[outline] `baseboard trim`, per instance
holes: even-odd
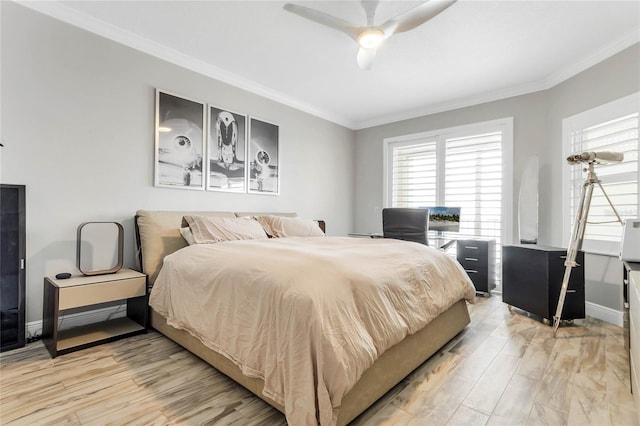
[[[600,305],[590,302],[585,302],[585,310],[586,316],[598,319],[614,325],[622,327],[624,324],[624,312],[620,311]]]
[[[93,323],[126,316],[126,304],[116,306],[111,306],[90,311],[81,312],[62,316],[59,320],[59,326],[63,329],[67,329]],[[43,320],[39,320],[27,323],[26,331],[28,339],[42,334]]]

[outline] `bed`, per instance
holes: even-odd
[[[136,237],[141,270],[148,275],[151,287],[150,308],[151,326],[231,378],[283,413],[291,425],[345,425],[354,419],[461,331],[470,322],[467,305],[475,295],[474,287],[458,263],[437,250],[409,242],[339,237],[298,237],[188,245],[180,232],[185,216],[228,218],[260,216],[266,213],[140,211],[136,214]],[[396,273],[369,256],[375,251],[402,262],[422,265],[416,271]],[[384,285],[410,273],[393,287],[414,296],[401,298],[375,283],[371,297],[360,283],[370,281],[371,276],[386,276]],[[447,278],[427,291],[417,286],[422,272]],[[378,324],[391,305],[401,305],[400,314],[388,314],[394,325]],[[281,265],[256,287],[256,276],[263,277],[272,263]],[[414,262],[403,250],[438,260]],[[447,302],[435,301],[437,293],[453,294]],[[312,302],[300,297],[299,290],[313,293]],[[247,283],[242,277],[244,270],[253,271]],[[273,327],[264,325],[271,316],[275,318]],[[363,342],[355,340],[353,335],[361,335]],[[325,285],[330,291],[315,291]],[[290,322],[297,325],[282,331]],[[284,213],[277,216],[292,217],[296,215]],[[356,283],[346,290],[344,283]],[[282,282],[291,283],[281,291]],[[316,311],[328,314],[322,318]],[[410,315],[403,313],[407,305]]]

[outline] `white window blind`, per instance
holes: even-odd
[[[453,138],[448,138],[444,135],[431,139],[415,140],[410,143],[391,144],[391,175],[390,190],[391,196],[390,207],[415,207],[442,206],[461,207],[460,232],[455,234],[454,238],[477,237],[495,238],[498,246],[501,245],[503,160],[502,145],[502,132],[492,132]]]
[[[436,168],[437,160],[435,140],[426,140],[405,146],[401,145],[392,147],[392,182],[391,187],[392,199],[391,206],[413,208],[436,205]]]
[[[496,132],[445,140],[446,147],[444,177],[444,205],[461,207],[460,235],[470,237],[483,237],[496,239],[496,245],[501,246],[502,198],[502,132]]]
[[[570,153],[609,151],[624,153],[624,160],[620,163],[595,165],[595,173],[601,181],[602,186],[622,219],[638,217],[639,195],[639,184],[638,132],[639,118],[637,102],[624,102],[624,99],[565,120],[565,143]],[[588,251],[617,254],[622,228],[601,189],[596,184],[594,188],[584,238],[583,248]],[[570,190],[565,232],[567,239],[573,225],[582,187],[586,177],[583,165],[565,165],[569,168],[568,177]]]

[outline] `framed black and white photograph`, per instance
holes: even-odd
[[[246,192],[246,116],[215,107],[209,106],[208,162],[207,189],[231,192]]]
[[[154,186],[202,190],[204,189],[204,168],[203,157],[205,145],[205,123],[206,113],[204,104],[168,93],[160,90],[156,90],[155,184]]]
[[[249,127],[249,192],[253,193],[268,194],[275,195],[279,194],[279,128],[277,125],[270,123],[251,117]]]

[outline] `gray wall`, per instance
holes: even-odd
[[[560,181],[562,172],[561,119],[640,90],[639,44],[632,47],[549,90],[375,127],[355,132],[275,102],[168,63],[55,20],[11,2],[0,2],[1,32],[1,137],[6,146],[0,152],[0,182],[27,185],[27,322],[41,319],[42,277],[62,271],[75,271],[75,230],[79,223],[91,220],[116,220],[125,224],[125,266],[134,266],[133,215],[137,209],[174,209],[297,211],[301,216],[327,219],[329,235],[343,235],[351,231],[368,232],[381,230],[380,210],[383,206],[382,145],[383,138],[514,116],[514,197],[518,190],[521,172],[530,155],[540,156],[540,243],[552,245],[562,244],[562,194]],[[153,143],[154,91],[156,87],[277,123],[281,132],[281,196],[271,196],[178,190],[153,187]],[[588,263],[587,300],[616,309],[621,309],[620,268],[615,259],[601,256]],[[517,209],[514,203],[514,236]]]
[[[355,231],[360,232],[381,232],[381,210],[383,206],[383,142],[385,138],[416,133],[508,117],[514,117],[514,173],[513,192],[514,208],[512,221],[514,239],[517,234],[517,196],[522,172],[528,158],[532,155],[540,157],[539,242],[546,245],[560,246],[564,240],[562,232],[562,168],[567,167],[562,155],[562,119],[633,93],[640,90],[640,44],[636,44],[550,89],[534,93],[361,130],[356,132],[355,219]],[[587,256],[587,299],[591,302],[617,310],[622,310],[621,274],[622,268],[617,259],[604,256],[593,257]]]
[[[562,234],[562,196],[561,185],[563,168],[568,167],[562,155],[562,123],[563,119],[631,94],[640,90],[640,43],[634,45],[549,90],[547,144],[545,163],[549,165],[546,173],[541,173],[541,195],[545,188],[548,193],[548,219],[545,240],[554,245],[560,245],[570,237]],[[623,307],[621,284],[622,280],[622,265],[618,258],[587,253],[585,260],[586,267],[585,280],[586,300],[605,307],[621,311]]]
[[[544,148],[546,121],[545,111],[546,97],[545,93],[537,93],[529,95],[521,96],[447,112],[440,113],[356,131],[356,199],[355,224],[357,232],[381,232],[382,227],[380,210],[383,206],[383,140],[390,137],[417,133],[509,117],[514,117],[514,172],[516,177],[523,168],[529,155],[542,155]],[[513,185],[519,185],[518,177]],[[527,116],[527,120],[519,119]]]
[[[0,159],[0,182],[27,185],[27,322],[42,319],[42,278],[63,271],[75,272],[76,226],[85,221],[120,221],[125,227],[125,266],[134,266],[133,217],[137,209],[195,210],[294,211],[303,217],[325,219],[330,235],[344,235],[353,229],[354,131],[345,128],[171,64],[45,16],[12,2],[1,2],[1,136],[4,146]],[[281,191],[279,196],[257,195],[155,188],[153,182],[155,87],[276,123],[280,126]]]
[[[640,44],[636,44],[550,89],[546,108],[548,109],[546,162],[549,166],[549,173],[545,173],[545,180],[541,182],[541,188],[550,188],[550,199],[548,207],[550,212],[561,212],[563,202],[560,185],[563,168],[567,167],[562,154],[562,120],[566,118],[639,91],[640,87]],[[563,241],[562,228],[562,222],[560,218],[550,221],[545,239],[553,244],[559,244]]]

